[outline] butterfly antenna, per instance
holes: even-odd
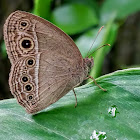
[[[107,46],[112,46],[109,44],[105,44],[101,46],[88,55],[87,58],[93,53],[100,49],[101,48]]]
[[[88,55],[96,40],[99,34],[104,27],[103,25],[99,30],[94,40],[93,41],[93,42],[86,56],[88,57],[90,55]]]

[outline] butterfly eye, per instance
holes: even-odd
[[[29,21],[27,20],[22,20],[24,21],[20,21],[19,26],[19,30],[23,31],[24,30],[28,28],[29,26]]]
[[[21,81],[24,83],[27,83],[29,81],[29,77],[26,75],[25,75],[21,77]]]
[[[29,92],[33,91],[33,85],[29,83],[24,86],[24,90],[27,92]]]
[[[21,21],[21,26],[26,27],[27,26],[27,22],[23,21],[22,23]]]
[[[31,60],[28,60],[28,65],[33,65],[34,62],[33,59],[29,59]]]
[[[22,80],[23,82],[27,82],[28,80],[28,78],[27,77],[23,77]]]
[[[26,74],[28,72],[24,71],[23,70],[22,74]]]
[[[27,53],[27,52],[32,50],[34,47],[34,43],[31,38],[27,37],[25,37],[21,39],[20,42],[20,47],[23,51]]]
[[[33,95],[31,94],[30,93],[27,97],[27,98],[29,101],[33,99]]]
[[[32,90],[32,86],[30,85],[26,85],[25,88],[27,91],[31,91]]]
[[[30,95],[28,97],[29,100],[33,99],[33,97],[34,96]]]
[[[25,48],[30,48],[31,46],[32,45],[30,40],[23,40],[22,43],[22,47]]]
[[[30,59],[29,57],[26,61],[26,65],[29,67],[33,67],[35,64],[35,60],[32,56]]]

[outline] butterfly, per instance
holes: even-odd
[[[93,77],[89,76],[88,75],[93,65],[93,58],[83,58],[78,48],[70,37],[66,34],[60,29],[48,21],[32,14],[26,12],[20,11],[15,11],[8,17],[4,25],[4,38],[6,46],[7,53],[11,63],[11,70],[9,78],[9,84],[11,92],[17,100],[19,104],[25,108],[27,112],[32,114],[42,110],[57,101],[71,90],[73,90],[76,98],[76,95],[74,89],[75,86],[83,82],[84,79],[90,78],[97,84]],[[105,90],[98,85],[101,89],[105,91]],[[77,97],[76,99],[76,105],[77,103]]]

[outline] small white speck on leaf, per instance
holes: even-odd
[[[101,132],[103,131],[96,132],[96,131],[95,129],[92,133],[91,137],[90,135],[90,140],[106,140],[107,139],[106,132]]]

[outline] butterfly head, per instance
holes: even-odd
[[[93,58],[93,57],[89,58],[84,58],[84,62],[86,65],[88,69],[88,72],[90,72],[91,68],[92,68],[94,63]]]

